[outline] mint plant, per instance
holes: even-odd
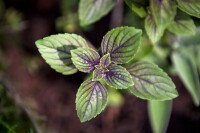
[[[134,57],[140,46],[142,34],[142,31],[133,27],[118,27],[108,32],[103,38],[101,45],[100,54],[95,50],[88,46],[86,40],[78,35],[72,34],[63,34],[53,35],[40,40],[36,41],[36,45],[38,48],[42,56],[51,67],[57,71],[65,75],[73,74],[79,71],[86,73],[92,73],[92,77],[81,84],[78,90],[76,97],[76,106],[77,114],[81,122],[87,121],[95,117],[103,111],[107,104],[108,95],[107,90],[104,84],[106,84],[114,89],[125,89],[130,90],[131,93],[140,98],[150,100],[169,100],[179,96],[172,81],[167,74],[160,69],[157,65],[150,63],[142,61],[136,62],[131,65],[124,67],[126,63],[130,62]]]

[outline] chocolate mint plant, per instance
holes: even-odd
[[[95,117],[103,111],[107,104],[108,97],[107,88],[105,87],[110,87],[113,89],[124,89],[128,90],[133,94],[138,97],[142,99],[151,100],[169,100],[179,96],[172,81],[166,73],[156,65],[154,64],[142,61],[136,62],[131,65],[124,65],[130,62],[134,57],[140,46],[142,34],[142,31],[133,27],[120,27],[112,30],[107,33],[103,38],[101,45],[101,49],[99,53],[94,49],[89,47],[85,39],[78,35],[74,34],[63,34],[53,35],[40,40],[36,41],[36,44],[42,56],[49,65],[55,70],[65,75],[73,74],[79,71],[86,73],[92,73],[92,77],[81,84],[78,90],[76,97],[76,106],[77,114],[81,122],[87,121]]]

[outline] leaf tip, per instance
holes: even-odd
[[[173,97],[171,98],[175,98],[179,96],[179,94],[177,90],[176,89],[175,87],[173,94]]]
[[[81,19],[80,20],[80,26],[82,27],[86,27],[90,25],[90,23],[88,23],[88,22]]]
[[[78,115],[78,117],[81,123],[83,123],[89,120],[85,119],[83,119],[85,118]]]
[[[79,119],[81,123],[87,122],[84,120]]]
[[[36,41],[35,42],[36,46],[39,47],[37,46],[42,45],[43,40],[41,39]]]

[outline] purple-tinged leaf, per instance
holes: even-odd
[[[92,80],[94,81],[98,80],[98,81],[102,79],[104,75],[104,72],[100,71],[102,70],[96,69],[93,71],[93,76]]]
[[[64,34],[52,35],[36,41],[36,45],[40,53],[47,63],[48,64],[55,70],[65,75],[73,74],[77,72],[77,68],[74,65],[71,60],[71,55],[70,51],[77,48],[84,47],[88,47],[87,42],[81,36],[74,34],[66,34],[68,33]]]
[[[105,55],[100,59],[100,64],[106,67],[111,63],[111,60],[110,53],[109,53]]]
[[[100,57],[98,53],[94,50],[90,48],[77,48],[79,49],[71,50],[72,59],[71,57],[73,63],[79,71],[86,72],[91,72],[93,69],[94,71],[95,65],[99,63]]]
[[[98,81],[86,80],[88,81],[83,82],[79,88],[79,89],[76,96],[76,106],[77,114],[81,122],[84,122],[89,120],[95,117],[103,111],[106,106],[108,97],[107,96],[107,91],[105,87]]]
[[[174,19],[176,14],[177,6],[175,1],[173,0],[150,0],[150,11],[152,14],[154,22],[155,20],[156,26],[161,28],[162,26],[162,29],[166,29]]]
[[[142,31],[138,29],[136,29],[132,27],[118,27],[120,28],[116,28],[108,32],[104,37],[101,44],[102,53],[105,55],[105,54],[110,53],[111,59],[111,61],[115,62],[117,64],[123,64],[128,62],[133,59],[133,58],[137,51],[139,47],[142,33]]]
[[[130,87],[130,91],[136,96],[143,99],[152,100],[169,100],[174,98],[178,96],[178,93],[175,88],[176,88],[170,77],[161,69],[156,65],[151,63],[145,62],[135,62],[131,67],[127,69],[129,71],[133,78],[134,84],[135,82],[134,86]]]
[[[144,23],[146,32],[149,38],[153,44],[159,41],[163,35],[164,34],[164,30],[165,30],[162,26],[158,25],[156,25],[155,21],[152,15],[153,14],[148,14],[146,18],[145,19]]]
[[[104,75],[105,80],[108,85],[117,89],[126,89],[131,86],[135,84],[134,83],[132,77],[128,71],[123,67],[115,64],[111,64],[107,67],[109,71],[105,73],[105,77]]]

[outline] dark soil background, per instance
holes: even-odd
[[[1,45],[2,53],[2,57],[5,61],[6,66],[5,77],[13,87],[15,89],[9,91],[12,95],[12,97],[27,116],[31,117],[34,125],[40,128],[45,133],[151,133],[151,130],[147,110],[147,101],[141,100],[127,93],[123,93],[126,102],[120,107],[107,107],[104,112],[94,119],[88,122],[80,123],[75,111],[75,98],[77,90],[84,77],[83,73],[78,73],[72,76],[67,76],[57,73],[46,64],[40,55],[34,43],[36,40],[52,34],[56,34],[55,23],[56,18],[61,15],[60,8],[60,0],[4,0],[7,9],[8,8],[12,7],[21,12],[26,26],[22,31],[11,33],[13,32],[6,32],[4,41]],[[200,133],[200,108],[195,107],[190,96],[179,79],[174,75],[173,80],[177,87],[180,96],[173,101],[173,108],[169,126],[167,132],[168,133]],[[83,33],[91,42],[97,46],[99,46],[102,37],[109,29],[110,14],[105,17],[94,25],[93,30]]]

